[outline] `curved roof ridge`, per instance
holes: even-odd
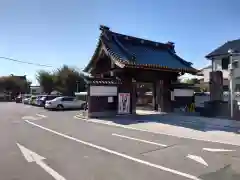
[[[117,37],[121,37],[126,40],[132,40],[138,42],[140,43],[138,44],[144,43],[146,45],[151,45],[152,47],[161,48],[171,49],[172,46],[170,44],[166,43],[158,42],[150,40],[137,37],[128,35],[122,34],[115,32],[111,31],[109,31]]]
[[[136,57],[132,54],[134,53],[132,53],[120,42],[115,34],[113,34],[113,39],[116,43],[124,52],[125,53],[126,53],[129,58],[130,56],[130,59],[128,60],[133,61],[134,60],[135,62]]]

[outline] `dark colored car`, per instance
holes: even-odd
[[[52,100],[58,97],[60,97],[60,95],[45,95],[39,99],[39,106],[40,106],[44,107],[46,102],[47,101]]]
[[[45,97],[47,95],[38,95],[36,99],[36,105],[39,106],[43,106],[41,105],[42,103],[41,98]]]
[[[22,101],[22,96],[20,95],[16,97],[15,100],[16,103],[21,103]]]

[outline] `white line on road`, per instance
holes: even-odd
[[[231,152],[236,150],[224,149],[219,149],[207,148],[203,148],[204,151],[215,152]]]
[[[17,145],[25,158],[27,162],[35,162],[37,164],[53,177],[56,180],[66,180],[66,179],[50,167],[42,161],[47,158],[45,158],[32,151],[21,145],[17,143]]]
[[[38,118],[37,117],[29,116],[24,116],[20,119],[27,120],[37,120]]]
[[[40,114],[35,114],[38,116],[42,118],[46,118],[47,116]]]
[[[167,147],[167,145],[154,142],[140,139],[126,136],[113,133],[112,135],[114,136],[118,136],[119,137],[128,139],[137,141],[146,143],[155,145],[165,147]]]
[[[63,137],[83,144],[109,153],[130,160],[152,167],[159,169],[163,171],[169,172],[173,174],[181,176],[189,179],[196,180],[202,180],[197,177],[190,174],[185,173],[172,169],[162,166],[155,164],[139,159],[132,157],[128,155],[111,150],[104,147],[100,146],[84,141],[78,139],[73,137],[56,131],[45,127],[32,122],[27,120],[24,121],[32,125],[40,128],[44,130],[52,133]]]
[[[187,158],[189,158],[197,162],[206,166],[208,166],[207,162],[201,157],[199,156],[188,154]]]
[[[225,144],[237,146],[240,146],[240,144],[238,143],[234,143],[226,141],[222,142],[224,141],[214,140],[210,140],[205,138],[197,137],[191,137],[179,134],[177,135],[165,132],[158,132],[145,129],[143,129],[127,126],[119,124],[112,124],[111,122],[105,121],[107,122],[102,122],[98,120],[86,119],[82,118],[77,115],[73,117],[76,119],[79,119],[86,122],[91,123],[103,124],[111,126],[119,127],[127,129],[139,131],[144,132],[152,133],[156,134],[160,134],[174,137],[188,139],[196,140],[206,142],[210,142],[214,143]]]

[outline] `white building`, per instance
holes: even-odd
[[[30,94],[38,95],[43,93],[41,86],[30,86]]]
[[[228,68],[230,61],[230,56],[228,52],[230,48],[231,49],[235,52],[239,53],[240,51],[240,39],[237,40],[229,41],[224,44],[213,51],[206,56],[207,59],[211,61],[211,66],[209,66],[205,68],[202,69],[202,73],[204,77],[204,82],[209,82],[209,72],[214,71],[222,71],[223,73],[223,77],[224,81],[223,83],[225,86],[224,90],[228,84],[229,87],[229,72]],[[234,55],[233,58],[234,64],[235,66],[233,76],[234,74],[234,80],[233,82],[235,91],[240,91],[240,68],[238,60],[239,62],[240,60],[240,55]]]

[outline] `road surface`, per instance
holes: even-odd
[[[149,179],[153,180],[166,179],[177,180],[192,179],[213,180],[240,179],[240,147],[231,145],[209,142],[188,139],[127,129],[82,121],[74,118],[76,111],[67,111],[61,112],[47,111],[42,108],[13,103],[0,103],[0,112],[1,116],[0,123],[0,169],[1,179],[8,180],[78,180],[82,179],[91,180],[104,180],[108,179],[117,180],[128,180],[137,179],[142,180]]]

